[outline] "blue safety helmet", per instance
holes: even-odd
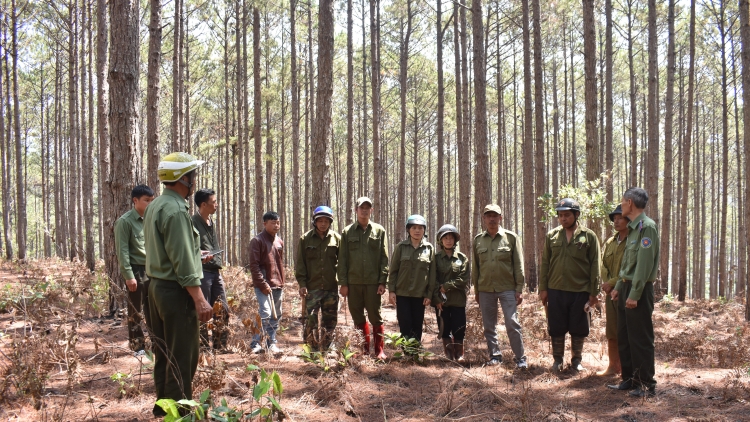
[[[333,223],[334,219],[333,211],[330,207],[323,205],[321,205],[316,208],[313,213],[313,225],[317,219],[321,217],[325,217],[330,219],[331,223]]]

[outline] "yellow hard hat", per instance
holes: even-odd
[[[158,169],[158,179],[162,182],[176,182],[184,175],[200,167],[205,161],[197,159],[191,155],[183,152],[175,152],[166,156],[159,162]]]

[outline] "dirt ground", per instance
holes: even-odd
[[[391,358],[384,364],[356,354],[345,367],[341,357],[326,360],[329,370],[301,359],[300,302],[292,276],[285,289],[282,331],[279,340],[283,355],[249,354],[256,302],[247,278],[234,268],[224,272],[232,308],[230,354],[203,355],[194,384],[195,397],[208,388],[216,404],[225,398],[228,405],[249,412],[254,405],[252,394],[259,372],[245,369],[251,364],[279,374],[284,389],[279,400],[285,420],[296,421],[630,421],[749,421],[750,413],[750,325],[742,320],[742,303],[702,302],[680,303],[666,299],[659,303],[655,312],[657,397],[632,400],[626,393],[605,389],[605,384],[618,382],[618,377],[599,377],[593,374],[607,365],[604,319],[597,315],[584,350],[585,373],[553,375],[547,369],[552,361],[543,310],[535,295],[526,294],[520,312],[530,369],[521,372],[509,364],[485,368],[486,353],[478,308],[472,300],[468,308],[467,363],[462,366],[444,359],[432,308],[426,310],[424,347],[433,354],[423,364]],[[107,287],[101,276],[90,274],[81,267],[52,260],[24,265],[2,262],[0,270],[0,418],[9,420],[112,421],[150,421],[155,398],[149,358],[136,358],[128,348],[125,320],[103,318]],[[351,319],[342,303],[336,343],[341,350],[349,340],[356,351],[358,339],[351,327]],[[386,332],[398,332],[394,307],[385,305]],[[503,326],[499,327],[505,362],[513,361]],[[111,378],[119,373],[123,384]]]

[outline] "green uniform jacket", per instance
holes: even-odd
[[[198,230],[200,238],[200,249],[211,252],[215,252],[220,250],[220,246],[216,234],[216,226],[213,220],[211,220],[212,224],[208,226],[202,216],[197,211],[192,217],[193,225]],[[206,270],[219,270],[223,268],[223,263],[221,255],[214,255],[211,261],[202,264],[202,268]]]
[[[351,284],[386,284],[388,275],[388,269],[387,236],[385,230],[380,224],[370,222],[363,231],[359,223],[355,222],[344,229],[341,234],[341,245],[337,272],[339,285],[344,286]]]
[[[626,246],[619,274],[620,279],[629,280],[633,283],[628,298],[636,301],[640,299],[645,283],[655,281],[658,268],[660,243],[657,228],[654,221],[643,213],[628,224],[629,232]],[[622,281],[618,281],[616,288],[620,292]]]
[[[143,232],[144,223],[143,217],[140,216],[135,209],[131,209],[119,218],[115,223],[114,229],[116,250],[121,274],[126,281],[135,278],[131,265],[137,265],[144,266],[146,263],[146,257]]]
[[[579,225],[568,243],[565,230],[562,226],[555,227],[546,235],[542,258],[539,285],[539,291],[545,291],[549,288],[559,290],[574,292],[587,292],[594,297],[599,293],[600,267],[600,247],[598,239],[594,232],[584,227]]]
[[[511,291],[522,292],[525,283],[523,261],[523,257],[520,240],[516,234],[501,227],[493,239],[486,230],[475,237],[473,243],[473,269],[471,273],[472,283],[476,292],[498,292]]]
[[[602,281],[607,283],[614,287],[619,279],[619,272],[625,249],[627,243],[626,239],[618,244],[617,239],[619,234],[615,232],[615,235],[611,237],[605,242],[602,262],[601,273]]]
[[[436,284],[436,268],[434,246],[423,239],[417,248],[413,247],[409,238],[401,242],[394,248],[392,256],[388,281],[388,289],[390,293],[394,293],[398,296],[426,298],[432,300]]]
[[[433,305],[440,303],[447,307],[465,307],[467,302],[467,288],[470,277],[470,270],[469,261],[465,254],[455,251],[453,255],[449,256],[445,251],[441,250],[435,256],[437,285],[433,297]],[[444,303],[438,291],[441,285],[446,293],[447,300]]]
[[[298,249],[295,275],[300,288],[307,288],[311,290],[320,290],[335,291],[337,284],[337,269],[341,236],[333,230],[329,230],[325,237],[321,238],[314,229],[304,234],[300,239]]]
[[[144,231],[146,254],[146,272],[149,277],[178,282],[182,287],[199,286],[203,277],[199,246],[200,240],[198,231],[194,228],[192,220],[188,212],[188,202],[171,189],[164,189],[162,195],[156,198],[147,208],[144,218]]]

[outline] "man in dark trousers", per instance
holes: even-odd
[[[131,191],[131,199],[134,207],[116,221],[114,229],[116,250],[121,274],[124,279],[128,292],[128,335],[130,348],[134,351],[136,356],[141,356],[145,354],[145,337],[140,323],[145,318],[146,326],[150,328],[150,321],[148,299],[148,289],[149,283],[145,270],[146,258],[143,231],[143,217],[147,207],[155,197],[152,189],[145,185],[138,185]]]
[[[165,186],[164,192],[149,205],[144,216],[144,232],[146,252],[146,273],[150,280],[148,296],[153,337],[152,342],[155,360],[153,374],[157,399],[168,398],[178,401],[182,399],[192,399],[192,382],[197,368],[199,353],[199,322],[207,322],[211,317],[212,309],[200,290],[202,273],[198,235],[193,226],[188,210],[187,198],[191,195],[198,169],[204,162],[186,153],[179,152],[170,154],[163,158],[158,167],[158,178]],[[164,410],[156,405],[153,411],[154,416],[166,416]]]
[[[283,263],[283,240],[277,235],[280,229],[280,217],[276,212],[270,211],[263,214],[263,231],[250,241],[250,269],[255,292],[259,306],[259,312],[262,325],[261,332],[255,335],[251,344],[251,352],[256,353],[263,351],[262,336],[265,336],[266,344],[270,353],[277,354],[282,352],[277,345],[277,333],[282,312],[283,289],[285,281]]]
[[[575,371],[581,371],[585,369],[582,365],[582,356],[585,339],[589,334],[590,322],[587,306],[592,307],[598,303],[600,272],[600,248],[598,239],[595,233],[579,224],[580,208],[579,202],[571,198],[564,198],[555,205],[560,225],[547,233],[542,254],[542,261],[539,282],[539,297],[544,306],[548,308],[548,331],[551,338],[553,353],[553,363],[550,369],[554,372],[562,371],[565,343],[565,335],[570,332],[571,340],[571,368]]]
[[[223,264],[216,226],[211,216],[217,212],[218,204],[215,191],[211,189],[199,189],[194,196],[194,201],[198,209],[192,217],[194,228],[199,231],[203,277],[201,281],[201,289],[206,300],[213,308],[217,299],[221,305],[221,310],[214,312],[212,328],[213,349],[218,353],[227,353],[229,310],[226,298],[224,281],[220,273]],[[206,348],[210,346],[207,324],[201,324],[201,346]]]
[[[633,187],[624,192],[621,204],[622,214],[629,219],[627,243],[619,274],[620,279],[611,293],[612,299],[618,303],[618,345],[622,369],[622,383],[607,386],[617,390],[631,390],[629,395],[639,397],[650,397],[655,395],[654,333],[652,316],[654,308],[654,292],[653,283],[657,274],[659,258],[659,236],[655,222],[643,213],[648,201],[648,194],[643,188]]]

